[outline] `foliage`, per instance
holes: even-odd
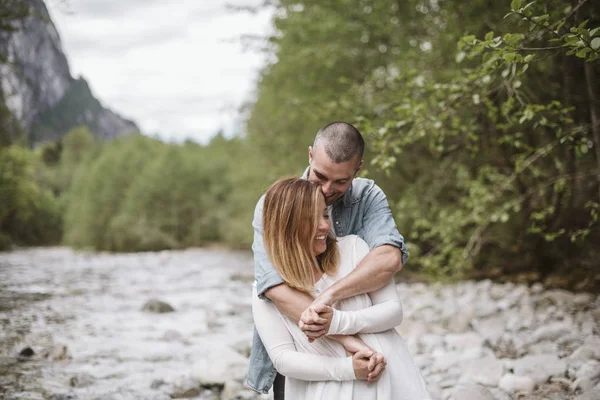
[[[35,175],[35,159],[32,153],[25,149],[14,146],[0,148],[0,249],[6,249],[13,245],[37,245],[59,243],[62,234],[61,225],[60,211],[51,193],[40,187]]]
[[[479,1],[470,2],[448,1],[280,1],[276,2],[276,33],[271,37],[273,61],[263,72],[248,124],[249,136],[262,146],[271,163],[281,165],[277,158],[290,146],[301,150],[297,137],[307,146],[319,125],[342,118],[356,123],[367,137],[371,165],[368,172],[386,191],[400,228],[410,242],[412,268],[418,267],[437,277],[460,277],[475,267],[536,270],[546,273],[575,264],[591,270],[598,255],[593,243],[598,241],[597,205],[600,200],[600,140],[597,135],[599,118],[597,96],[599,16],[589,1],[535,1],[530,3]],[[285,158],[287,168],[301,169],[300,158]],[[286,139],[285,133],[299,131],[294,138]]]
[[[180,248],[214,242],[247,243],[252,229],[246,222],[251,220],[251,211],[256,199],[241,205],[232,194],[236,192],[237,157],[243,143],[238,139],[228,140],[218,134],[206,147],[188,141],[181,145],[164,143],[144,137],[130,137],[118,139],[103,146],[97,156],[86,159],[74,176],[72,186],[68,193],[68,205],[65,220],[65,242],[71,246],[113,251],[141,251]],[[240,229],[240,216],[243,220],[244,229]]]
[[[506,17],[518,17],[524,24],[514,32],[499,35],[489,32],[481,40],[470,34],[459,39],[456,60],[461,66],[449,80],[434,79],[415,69],[390,78],[388,73],[373,79],[388,79],[388,86],[380,91],[371,83],[362,86],[358,92],[378,100],[371,105],[382,110],[377,116],[361,119],[361,126],[367,130],[377,127],[374,142],[378,154],[373,161],[384,170],[391,171],[395,164],[406,162],[405,154],[413,153],[438,160],[443,170],[414,177],[413,193],[403,195],[398,204],[398,218],[410,228],[420,252],[419,263],[431,274],[457,276],[477,265],[498,264],[498,254],[515,265],[521,263],[548,271],[555,267],[564,267],[576,260],[591,269],[597,254],[592,243],[598,240],[598,224],[584,208],[595,210],[600,198],[596,177],[600,176],[600,161],[588,150],[600,144],[587,118],[579,116],[574,105],[593,110],[597,106],[591,100],[573,101],[575,96],[560,100],[555,94],[560,85],[548,89],[540,86],[540,76],[545,81],[570,74],[556,64],[573,63],[576,68],[589,68],[567,58],[573,54],[587,62],[597,60],[599,52],[590,45],[599,29],[585,30],[585,23],[569,27],[571,8],[553,10],[548,8],[557,2],[532,2],[522,8],[519,1],[512,1],[513,10]],[[397,100],[381,101],[390,89]],[[583,79],[582,85],[594,86],[595,82]],[[570,258],[564,252],[579,255]]]

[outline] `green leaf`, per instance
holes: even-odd
[[[598,28],[595,28],[589,31],[590,38],[591,37],[595,36],[596,33],[600,31],[600,27],[596,27]]]
[[[475,42],[476,36],[474,35],[469,35],[462,38],[462,39],[465,43],[472,44]]]
[[[513,62],[515,59],[517,55],[516,53],[507,53],[503,55],[503,59],[508,62]]]
[[[461,51],[456,55],[455,59],[457,63],[461,63],[465,57],[466,55],[466,53],[462,51]]]
[[[511,5],[511,9],[515,10],[520,8],[522,4],[522,0],[512,0]]]
[[[591,42],[591,48],[594,50],[598,50],[599,47],[600,49],[600,37],[595,37]]]
[[[534,57],[534,55],[532,54],[527,55],[524,59],[524,62],[529,63]]]
[[[492,40],[494,36],[494,33],[495,32],[492,31],[488,32],[485,36],[485,40]]]
[[[569,34],[564,37],[566,43],[574,43],[578,41],[579,40],[578,36],[571,34]]]

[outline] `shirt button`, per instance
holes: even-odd
[[[339,225],[339,220],[335,222],[337,226],[338,225]]]

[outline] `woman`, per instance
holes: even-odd
[[[378,291],[346,299],[335,305],[329,334],[358,335],[361,340],[347,347],[358,349],[365,345],[385,356],[387,365],[376,381],[368,382],[361,361],[364,349],[353,357],[347,356],[345,348],[338,342],[326,337],[310,343],[294,321],[282,314],[271,304],[258,298],[255,289],[253,293],[253,313],[255,325],[276,369],[286,377],[285,398],[289,400],[304,399],[406,399],[414,400],[429,399],[423,380],[403,340],[393,328],[402,321],[401,306],[395,284],[391,282]],[[265,196],[263,214],[263,235],[268,255],[278,272],[288,285],[314,296],[348,274],[369,251],[367,244],[355,235],[336,239],[331,236],[328,213],[324,198],[318,186],[306,180],[286,177],[270,187]]]

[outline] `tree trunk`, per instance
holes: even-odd
[[[592,63],[587,62],[584,64],[588,95],[590,102],[590,109],[591,127],[593,135],[597,166],[598,171],[597,175],[598,187],[598,198],[600,202],[600,124],[599,105],[596,93],[595,83],[593,78],[594,76],[594,67]]]

